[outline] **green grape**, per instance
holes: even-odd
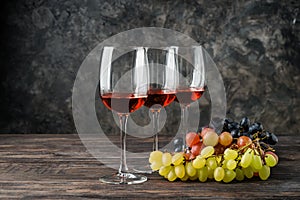
[[[165,166],[170,166],[172,162],[172,155],[169,153],[163,153],[162,158],[162,164]]]
[[[194,168],[199,169],[205,166],[206,162],[206,159],[199,156],[197,156],[196,159],[195,158],[192,162]]]
[[[225,170],[221,167],[217,167],[214,171],[214,178],[216,181],[220,181],[224,178],[225,174]]]
[[[270,175],[270,167],[266,165],[263,165],[261,169],[259,171],[259,176],[261,179],[262,180],[267,180]]]
[[[225,160],[236,159],[238,156],[238,152],[235,150],[227,148],[224,152],[224,158]]]
[[[253,150],[249,148],[243,155],[241,159],[241,163],[240,161],[242,167],[244,168],[248,168],[246,167],[250,166],[251,163],[253,158]]]
[[[174,170],[174,167],[171,167],[171,169],[168,175],[167,179],[172,182],[173,181],[175,181],[177,177]]]
[[[181,164],[174,167],[174,168],[176,176],[181,179],[182,178],[185,176],[185,168],[183,164]]]
[[[225,174],[223,180],[223,182],[228,183],[232,181],[236,176],[236,175],[235,171],[227,169],[225,169]]]
[[[252,166],[254,170],[258,170],[262,168],[262,160],[260,156],[258,155],[254,155],[252,160],[251,165]]]
[[[165,176],[164,174],[164,178],[167,179],[168,179],[168,177],[169,173],[168,172]],[[170,166],[171,168],[172,170],[172,166]]]
[[[214,154],[214,148],[211,146],[208,146],[204,147],[201,151],[200,156],[204,158],[206,158]]]
[[[227,160],[223,160],[222,162],[222,166],[224,169],[228,167],[226,166],[227,164]]]
[[[153,164],[151,163],[155,162],[161,162],[163,153],[160,151],[154,151],[150,153],[149,159],[149,163]]]
[[[236,171],[236,180],[240,181],[244,180],[244,175],[243,171],[239,168],[236,168],[235,173]]]
[[[187,162],[185,166],[185,170],[187,174],[191,177],[193,177],[196,173],[197,172],[195,168],[193,167],[191,162]]]
[[[204,182],[207,180],[208,176],[208,170],[206,166],[202,167],[204,168],[199,169],[198,173],[198,177],[199,181]]]
[[[264,158],[265,160],[266,165],[270,167],[274,167],[277,163],[277,162],[276,158],[272,155],[270,154],[266,154]]]
[[[214,169],[212,169],[208,167],[207,166],[208,172],[208,177],[209,179],[213,179],[214,178],[213,173],[214,175]]]
[[[172,160],[172,164],[176,166],[177,165],[179,165],[183,163],[184,158],[182,153],[175,153],[177,154],[173,155]]]
[[[171,166],[162,166],[161,168],[160,166],[159,173],[162,177],[163,176],[168,175],[168,174],[172,168]]]
[[[265,156],[270,154],[271,155],[274,157],[276,161],[276,166],[279,160],[277,159],[279,159],[277,155],[273,152],[271,151],[267,151],[265,154]]]
[[[257,173],[259,170],[255,168],[251,165],[249,167],[252,169],[253,173]]]
[[[246,177],[250,179],[251,178],[253,177],[254,173],[251,167],[246,167],[248,168],[242,168],[243,172]]]
[[[152,162],[151,166],[150,164],[151,169],[155,171],[160,169],[162,165],[162,162],[160,161],[158,162],[154,161],[156,162]]]
[[[189,176],[186,172],[185,175],[182,179],[181,177],[181,181],[187,181],[189,178]]]
[[[196,169],[196,172],[194,176],[190,177],[188,178],[193,181],[199,178],[198,177],[199,170]]]
[[[227,169],[232,170],[236,168],[237,164],[237,162],[235,160],[231,159],[229,160],[227,160],[226,165]]]
[[[217,163],[215,157],[211,157],[207,159],[206,162],[206,166],[210,167],[212,169],[216,169],[217,167]]]

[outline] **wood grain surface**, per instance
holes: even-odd
[[[204,183],[196,182],[169,182],[156,174],[147,175],[149,180],[143,184],[135,185],[119,185],[115,186],[99,183],[98,178],[102,175],[116,172],[115,170],[108,168],[90,155],[77,135],[67,134],[63,135],[59,134],[44,135],[32,134],[26,135],[16,134],[0,135],[0,199],[116,199],[120,198],[125,199],[160,199],[164,198],[181,199],[291,199],[300,199],[300,179],[299,175],[300,157],[299,153],[300,145],[300,136],[279,136],[279,144],[275,146],[280,159],[278,165],[272,169],[270,178],[266,181],[262,181],[257,178],[248,179],[241,182],[233,182],[228,184],[209,181]],[[113,137],[112,140],[118,141],[119,137]],[[152,139],[145,142],[151,143]],[[139,145],[140,149],[145,145]],[[162,142],[165,138],[160,138]]]

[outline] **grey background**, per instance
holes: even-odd
[[[0,133],[76,133],[72,117],[71,99],[73,83],[76,77],[76,73],[85,57],[98,43],[111,36],[120,32],[134,28],[152,26],[169,28],[186,34],[204,45],[218,66],[224,80],[227,96],[228,116],[238,121],[244,116],[249,116],[252,121],[256,120],[262,122],[267,129],[280,135],[289,134],[297,134],[300,130],[300,83],[299,55],[300,45],[299,22],[300,2],[273,0],[266,1],[178,0],[155,0],[151,1],[129,0],[122,0],[110,1],[106,0],[64,1],[29,0],[25,1],[8,1],[1,3],[1,49],[0,58],[1,66]],[[178,128],[180,113],[179,106],[175,103],[165,109],[174,116],[169,118],[163,132],[169,133]],[[112,119],[111,113],[107,112],[99,120],[105,130],[111,132],[117,132],[109,123]],[[143,109],[132,116],[141,125],[149,122],[147,110]],[[203,104],[202,125],[207,122],[209,102],[207,96],[199,101]],[[96,106],[105,113],[105,109],[97,99]],[[144,121],[139,121],[142,114]]]

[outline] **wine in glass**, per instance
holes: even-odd
[[[201,98],[205,90],[205,55],[204,50],[202,46],[192,46],[190,47],[178,47],[177,66],[178,72],[178,78],[177,76],[178,83],[176,91],[176,96],[175,101],[180,102],[181,112],[181,121],[182,127],[181,131],[182,141],[182,148],[177,149],[177,151],[182,151],[185,147],[185,136],[188,131],[188,122],[189,108],[191,104]]]
[[[104,46],[100,63],[100,70],[99,87],[101,100],[106,107],[114,112],[116,112],[119,118],[120,128],[120,144],[121,148],[120,159],[120,166],[117,174],[104,176],[99,179],[101,182],[113,184],[138,184],[146,181],[147,177],[135,174],[129,172],[126,161],[126,127],[129,114],[137,110],[144,105],[147,97],[148,85],[148,76],[149,78],[146,53],[145,47],[114,47]]]

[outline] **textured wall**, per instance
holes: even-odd
[[[299,66],[300,60],[300,21],[300,1],[267,1],[177,0],[155,0],[151,1],[129,0],[118,0],[114,1],[104,0],[64,1],[28,0],[26,1],[7,1],[1,5],[1,66],[0,133],[74,133],[75,129],[72,118],[71,103],[72,88],[78,68],[85,57],[99,42],[117,33],[137,27],[150,26],[163,27],[179,31],[187,34],[199,42],[203,43],[212,56],[223,76],[227,92],[228,108],[228,116],[237,120],[246,115],[263,123],[267,129],[279,134],[297,134],[300,130],[300,70]],[[177,127],[175,119],[168,124],[167,130]],[[174,112],[180,116],[178,106],[174,105]]]

